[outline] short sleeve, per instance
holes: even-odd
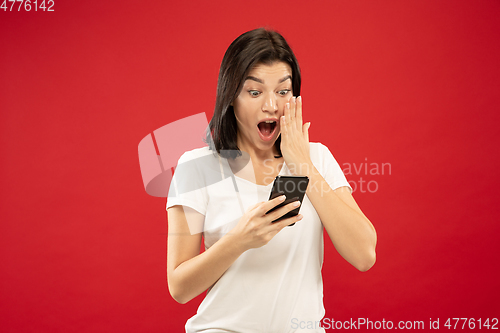
[[[194,150],[185,153],[180,157],[171,182],[167,200],[166,209],[176,205],[180,205],[189,207],[197,211],[202,215],[206,215],[206,210],[208,203],[208,197],[206,189],[206,180],[204,176],[204,165],[209,155],[204,154],[199,150]]]
[[[319,143],[319,149],[321,157],[322,163],[323,176],[332,189],[333,190],[344,186],[348,187],[352,194],[352,188],[346,178],[340,166],[328,148],[324,144]]]

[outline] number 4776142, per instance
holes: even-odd
[[[474,328],[483,329],[498,329],[498,318],[491,318],[491,321],[489,318],[485,319],[463,318],[448,318],[444,326],[450,329],[476,329]]]
[[[0,8],[5,11],[20,11],[54,11],[54,0],[37,0],[33,1],[29,0],[4,0]]]

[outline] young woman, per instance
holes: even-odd
[[[338,251],[349,263],[362,271],[368,270],[375,262],[376,231],[351,196],[351,189],[338,164],[326,146],[308,141],[309,123],[303,125],[300,70],[296,58],[284,38],[276,32],[260,28],[244,33],[229,46],[222,61],[218,82],[215,111],[210,123],[207,138],[209,146],[187,152],[181,157],[172,183],[190,189],[169,197],[167,203],[168,225],[167,275],[170,293],[179,303],[185,303],[203,292],[209,290],[196,315],[186,323],[186,332],[296,332],[307,326],[307,332],[324,332],[319,324],[324,315],[321,268],[323,261],[323,227]],[[271,222],[297,207],[298,200],[267,214],[269,210],[283,201],[282,196],[268,201],[274,178],[278,175],[296,175],[309,177],[309,184],[298,216]],[[199,253],[203,235],[206,251]],[[312,330],[309,323],[316,323]],[[215,173],[218,177],[206,176]]]

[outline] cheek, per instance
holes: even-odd
[[[281,115],[284,115],[284,111],[286,103],[288,102],[288,98],[282,98],[278,100],[278,110]]]
[[[238,102],[240,101],[235,101],[233,108],[234,112],[238,125],[239,127],[240,125],[245,126],[247,123],[250,115],[249,114],[248,105]]]
[[[258,102],[254,99],[247,99],[238,97],[235,101],[233,105],[234,105],[234,110],[235,114],[240,120],[252,118],[259,109],[259,106]]]
[[[236,118],[240,119],[244,113],[244,103],[242,103],[241,99],[238,97],[233,103],[233,108]]]

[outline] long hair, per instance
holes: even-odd
[[[296,57],[286,41],[278,32],[263,28],[259,28],[247,32],[241,35],[232,42],[226,51],[221,64],[218,79],[215,109],[207,131],[205,140],[209,147],[225,158],[235,158],[242,154],[237,145],[237,124],[232,104],[239,94],[242,88],[244,79],[256,64],[270,64],[274,62],[283,62],[289,65],[292,71],[292,89],[295,96],[300,96],[301,79],[300,70]],[[281,151],[280,147],[281,135],[276,140],[275,145],[281,158]]]

